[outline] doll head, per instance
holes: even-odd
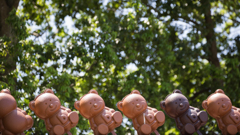
[[[131,119],[132,119],[140,114],[141,114],[145,111],[147,107],[147,103],[143,96],[141,96],[140,92],[137,90],[133,90],[133,91],[122,99],[122,101],[119,101],[117,104],[118,109],[122,111],[125,116]]]
[[[95,90],[91,90],[87,93],[89,94],[86,94],[82,97],[81,97],[79,101],[77,101],[74,103],[74,107],[79,111],[82,116],[88,119],[92,117],[97,115],[99,113],[105,108],[105,104],[103,99],[99,96],[97,91]]]
[[[60,109],[61,105],[60,101],[57,96],[56,97],[51,89],[46,89],[43,93],[36,97],[35,100],[30,102],[29,106],[32,111],[34,111],[34,112],[39,118],[44,119],[49,117],[56,113],[59,109]]]
[[[176,118],[177,117],[184,113],[184,112],[188,110],[189,106],[189,104],[188,99],[184,96],[180,90],[174,90],[173,93],[167,96],[164,101],[161,101],[160,105],[161,107],[167,114],[168,115],[172,118]]]
[[[216,93],[211,94],[207,99],[202,102],[202,106],[208,113],[208,114],[214,118],[223,116],[229,112],[231,111],[232,105],[231,100],[227,97],[229,96],[225,95],[224,91],[220,89],[219,89],[214,92]]]
[[[7,114],[17,108],[17,104],[15,98],[13,97],[8,89],[3,89],[0,93],[0,109],[1,107],[0,115],[0,119],[1,119]]]

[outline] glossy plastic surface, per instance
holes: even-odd
[[[231,101],[227,95],[225,95],[224,91],[220,89],[218,89],[205,100],[202,102],[202,106],[208,113],[211,117],[215,118],[218,124],[218,126],[222,132],[223,135],[233,135],[237,134],[240,130],[240,109],[236,107],[232,106],[232,105]]]
[[[163,125],[165,121],[165,116],[163,112],[151,107],[147,106],[147,103],[145,99],[140,93],[138,90],[133,90],[133,91],[122,99],[122,101],[119,101],[117,105],[119,110],[121,110],[125,116],[131,119],[132,119],[134,128],[137,130],[138,134],[139,135],[148,135],[152,133],[153,132],[157,135],[159,135],[158,131],[156,130],[158,127]]]
[[[200,127],[206,124],[208,117],[207,113],[205,111],[201,111],[197,108],[190,106],[187,98],[182,94],[180,90],[174,90],[174,92],[166,97],[164,101],[161,101],[160,105],[167,115],[175,120],[177,127],[182,135],[190,135],[196,132],[200,135],[201,135],[201,132],[199,132]]]
[[[33,120],[31,116],[27,115],[27,113],[23,110],[17,107],[17,104],[15,98],[13,97],[8,89],[3,89],[0,93],[0,131],[1,131],[3,135],[12,135],[19,134],[24,135],[23,131],[30,129],[33,125]]]
[[[29,106],[32,111],[34,111],[35,115],[44,120],[45,122],[46,129],[48,130],[50,135],[62,135],[66,133],[69,135],[71,135],[70,130],[71,128],[75,127],[78,123],[79,117],[77,113],[77,112],[72,111],[68,108],[61,106],[60,101],[57,96],[56,97],[51,89],[46,89],[44,92],[36,97],[35,100],[30,102]]]
[[[90,120],[91,129],[94,131],[94,135],[105,135],[111,132],[113,135],[117,135],[116,134],[114,131],[115,128],[120,126],[122,122],[122,114],[118,111],[113,110],[113,109],[106,107],[103,99],[99,96],[97,91],[95,90],[90,90],[88,94],[86,94],[82,97],[81,97],[79,101],[76,101],[74,105],[77,110],[79,110],[80,114],[84,117]]]

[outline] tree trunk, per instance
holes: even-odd
[[[211,6],[209,1],[207,0],[202,0],[202,4],[205,8],[205,12],[204,15],[205,19],[205,23],[207,34],[205,35],[207,42],[208,47],[208,51],[206,52],[208,55],[208,61],[216,67],[221,68],[219,60],[217,56],[217,48],[216,37],[214,29],[215,28],[215,24],[212,18],[211,11]],[[218,83],[222,86],[218,86],[221,87],[223,86],[223,81],[219,79],[215,78],[213,78],[214,83],[215,81],[220,82]],[[214,72],[213,77],[215,74]]]
[[[19,4],[19,0],[0,0],[0,37],[6,36],[6,37],[10,38],[11,42],[12,43],[8,46],[12,46],[18,42],[17,36],[15,34],[12,30],[12,29],[11,25],[6,23],[6,19],[8,18],[9,14],[12,10],[13,8],[17,9]],[[12,71],[16,69],[16,61],[13,60],[14,54],[10,54],[8,51],[7,54],[3,59],[4,59],[3,63],[1,63],[0,64],[3,64],[5,71],[4,73],[0,73],[0,81],[3,81],[7,83],[6,76]],[[0,48],[2,47],[2,43],[0,43]]]
[[[211,17],[212,17],[211,14],[210,7],[210,3],[207,3],[206,6],[207,6],[206,9],[207,7],[205,14],[205,23],[206,29],[208,32],[206,35],[207,44],[209,45],[209,52],[210,50],[209,60],[211,63],[217,67],[221,67],[220,66],[219,60],[217,56],[217,51],[216,38],[214,30],[215,26],[213,21]]]
[[[10,25],[5,22],[8,17],[10,12],[11,12],[13,8],[17,9],[19,4],[19,0],[0,0],[0,37],[4,36],[4,35],[12,39],[13,38],[15,38],[11,31],[12,29]]]

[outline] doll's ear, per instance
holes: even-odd
[[[119,109],[121,111],[123,111],[123,108],[122,103],[124,102],[120,101],[117,103],[118,110]]]
[[[74,104],[74,107],[78,110],[80,110],[80,101],[76,101]]]
[[[137,90],[134,90],[130,93],[133,94],[139,94],[141,93]]]
[[[2,89],[0,93],[6,93],[11,95],[11,94],[10,90],[6,89],[3,89],[3,91]]]
[[[47,89],[43,92],[46,93],[50,93],[54,94],[54,93],[51,89]]]
[[[172,92],[174,93],[178,93],[182,94],[183,93],[179,90],[177,89]]]
[[[222,89],[218,89],[214,92],[216,93],[220,93],[225,94],[223,90]]]
[[[202,103],[202,106],[206,111],[208,107],[207,103],[207,100],[204,100]]]
[[[165,101],[161,101],[160,103],[160,107],[164,110],[165,110]]]
[[[35,101],[31,101],[29,104],[29,108],[33,111],[35,111]]]
[[[97,94],[99,93],[95,90],[93,89],[88,92],[89,93]]]

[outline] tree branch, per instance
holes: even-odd
[[[190,96],[189,100],[193,100],[198,96],[201,94],[210,90],[210,88],[205,88],[207,89],[203,89],[197,92],[191,97]]]
[[[186,22],[190,22],[196,25],[197,26],[201,26],[195,21],[190,19],[189,17],[185,16],[178,16],[175,18],[180,19],[182,19],[186,21]],[[168,16],[166,15],[173,16],[170,14],[166,14],[168,13],[164,14],[162,14],[159,12],[160,11],[150,5],[145,5],[148,7],[158,13],[157,18],[159,18],[163,16]]]

